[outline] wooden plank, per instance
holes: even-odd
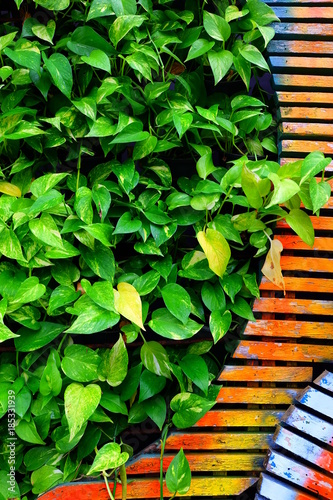
[[[333,316],[333,301],[313,300],[304,299],[272,298],[261,298],[255,300],[252,311],[259,312],[283,313],[288,314],[326,315]]]
[[[327,444],[333,446],[333,425],[303,410],[292,405],[283,416],[281,419],[285,424],[302,432],[309,436]]]
[[[244,381],[267,382],[310,382],[312,379],[313,369],[310,367],[293,367],[249,366],[232,366],[226,365],[217,379],[220,381]]]
[[[331,362],[333,358],[333,346],[322,345],[286,343],[278,342],[241,341],[240,342],[233,356],[235,359],[245,359],[272,360],[276,361],[280,360],[284,361],[315,362]]]
[[[305,137],[321,136],[333,137],[333,124],[321,123],[313,123],[291,122],[282,122],[279,126],[279,131],[280,135],[297,136],[300,138]]]
[[[314,464],[323,469],[333,474],[333,453],[292,432],[286,428],[278,426],[273,438],[276,445],[290,452],[307,461],[311,464]]]
[[[309,120],[321,120],[332,121],[333,117],[333,108],[317,107],[303,107],[293,106],[291,107],[281,107],[279,111],[282,120],[291,119],[295,120],[295,119],[304,121]]]
[[[283,455],[276,451],[272,451],[267,462],[266,469],[267,471],[293,483],[297,486],[300,486],[307,489],[316,494],[328,499],[332,499],[333,493],[333,478],[318,471],[314,470],[306,466],[301,463]]]
[[[303,492],[291,486],[286,484],[278,479],[263,473],[260,478],[259,483],[259,491],[263,496],[269,500],[314,500],[315,497],[309,494]]]
[[[301,105],[306,105],[333,104],[333,93],[327,92],[313,92],[309,91],[305,92],[294,92],[286,90],[284,91],[277,91],[276,93],[277,99],[279,103],[290,103],[298,106]],[[314,42],[308,42],[310,45]],[[332,52],[333,50],[333,41],[332,43]]]
[[[329,396],[316,389],[311,387],[307,387],[304,391],[296,396],[296,400],[301,404],[316,411],[320,413],[325,417],[333,419],[333,400],[332,396]]]
[[[242,404],[246,403],[251,404],[291,404],[294,400],[299,391],[294,389],[278,388],[235,387],[222,387],[217,398],[217,403],[225,403]]]
[[[280,261],[282,270],[295,271],[320,272],[318,273],[333,272],[333,259],[329,258],[304,257],[286,256],[282,256]]]
[[[283,88],[290,90],[290,87],[297,87],[310,88],[314,90],[314,88],[332,88],[333,84],[333,76],[315,75],[309,75],[287,74],[280,74],[274,73],[272,76],[273,83],[276,89],[279,90]]]
[[[296,22],[300,20],[309,20],[317,22],[321,20],[324,21],[330,21],[333,17],[333,7],[311,7],[313,6],[305,7],[292,6],[288,7],[274,7],[273,9],[278,18],[282,21],[291,20]]]
[[[284,277],[285,287],[285,291],[303,291],[321,293],[333,293],[333,279],[313,278],[308,277],[306,278]],[[260,285],[260,290],[282,290],[266,278],[263,278]]]
[[[326,39],[326,37],[331,38],[333,37],[333,24],[325,23],[313,23],[291,22],[282,22],[278,23],[275,23],[271,26],[275,28],[276,38],[293,38],[299,37],[303,39],[310,39],[314,38],[317,39],[321,37]]]
[[[211,410],[195,424],[195,427],[251,427],[271,427],[276,425],[284,412],[276,410],[258,410],[246,409],[246,411],[242,410],[215,410]]]
[[[279,146],[279,151],[283,154],[298,153],[302,152],[303,153],[307,153],[318,150],[324,153],[329,154],[333,154],[333,142],[321,141],[315,140],[311,141],[307,140],[288,140],[282,140]]]
[[[329,217],[321,216],[320,217],[314,216],[310,216],[313,226],[315,230],[320,230],[324,231],[325,230],[332,231],[333,229],[333,217]],[[277,223],[276,227],[279,228],[288,228],[289,226],[286,221],[282,220]],[[332,144],[332,149],[333,147],[333,142]]]
[[[212,454],[203,452],[199,453],[186,453],[186,457],[189,463],[192,472],[225,471],[235,471],[239,472],[248,471],[262,471],[265,453],[250,453],[246,452],[240,453],[238,452],[234,453],[229,451],[226,453],[216,453]],[[160,472],[160,454],[141,454],[126,464],[126,471],[128,475],[156,474]],[[163,471],[166,472],[175,454],[166,453],[163,458]]]
[[[192,477],[191,486],[185,498],[193,496],[206,497],[210,498],[223,495],[239,495],[257,482],[258,478],[254,477],[208,477]],[[82,500],[109,500],[109,496],[104,482],[100,481],[94,481],[92,482],[83,482],[62,484],[56,487],[39,497],[39,500],[72,500],[75,498]],[[160,498],[160,484],[158,479],[151,480],[147,479],[138,479],[128,483],[127,492],[127,500],[139,499],[146,500]],[[122,496],[121,484],[117,484],[115,499],[120,500]],[[163,492],[164,498],[170,498],[172,495],[164,485]],[[114,483],[110,481],[111,491]]]
[[[268,54],[283,54],[281,55],[289,54],[316,55],[323,55],[325,54],[330,55],[333,51],[333,42],[320,41],[310,40],[312,41],[300,40],[273,40],[268,44],[267,50]]]
[[[244,335],[249,336],[299,338],[310,338],[332,340],[333,338],[333,330],[332,323],[316,322],[307,322],[288,320],[258,320],[255,322],[249,321],[244,332]]]
[[[314,245],[311,247],[304,243],[298,236],[294,235],[279,235],[274,237],[279,239],[283,245],[285,250],[304,250],[308,251],[312,250],[314,251],[329,252],[333,252],[333,238],[315,237]]]
[[[260,432],[227,432],[223,433],[219,432],[178,432],[174,431],[168,436],[165,447],[166,451],[176,450],[178,451],[181,447],[185,450],[207,450],[266,450],[272,443],[272,433]]]
[[[289,4],[297,4],[295,5],[304,4],[329,4],[333,3],[333,0],[265,0],[265,4],[272,6],[276,5]]]
[[[325,370],[321,375],[314,380],[314,383],[320,387],[328,391],[333,392],[333,373],[329,372],[330,371]]]
[[[270,56],[268,59],[270,65],[273,71],[277,72],[291,70],[292,72],[296,72],[296,68],[302,69],[306,71],[306,74],[312,73],[315,70],[325,70],[325,74],[329,70],[333,70],[333,59],[330,57],[324,57],[286,56]]]

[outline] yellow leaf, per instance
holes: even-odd
[[[119,314],[120,314],[144,330],[145,330],[142,321],[142,305],[140,295],[132,285],[126,282],[118,283],[117,289],[119,290],[114,290],[115,302],[115,306]]]
[[[17,197],[21,197],[21,190],[16,186],[5,181],[0,181],[0,192],[11,196]]]
[[[205,232],[201,231],[197,234],[197,238],[207,258],[209,264],[209,268],[216,274],[221,277],[222,277],[225,271],[229,261],[231,254],[230,248],[228,243],[222,234],[216,230],[210,229]]]
[[[281,253],[283,250],[283,245],[278,239],[270,240],[271,246],[266,258],[262,271],[266,278],[272,282],[276,286],[283,289],[285,293],[285,284],[284,279],[282,273],[280,261],[281,257]]]

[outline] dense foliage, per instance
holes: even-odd
[[[225,336],[238,331],[245,320],[254,320],[250,301],[259,296],[254,259],[270,252],[274,261],[277,251],[270,238],[274,221],[284,219],[309,246],[315,235],[308,215],[300,209],[300,203],[315,213],[330,197],[330,186],[313,178],[331,161],[318,152],[283,168],[265,158],[251,162],[245,155],[226,165],[223,155],[235,149],[257,155],[276,150],[272,115],[267,110],[263,91],[257,88],[257,97],[247,95],[251,80],[268,67],[261,53],[274,33],[267,25],[276,18],[269,8],[257,0],[250,0],[242,6],[223,0],[201,7],[194,2],[115,0],[40,0],[36,2],[15,1],[17,7],[27,7],[23,27],[7,21],[0,28],[0,106],[0,193],[0,341],[16,348],[0,355],[0,436],[7,436],[8,390],[16,396],[16,494],[32,498],[57,483],[120,468],[124,483],[123,467],[132,451],[121,442],[121,431],[150,417],[160,429],[171,422],[180,429],[191,426],[214,405],[218,389],[212,383],[220,368],[210,348]],[[241,76],[245,91],[232,96],[205,88],[211,72],[215,84]],[[8,439],[2,440],[0,458],[0,499],[10,497],[6,484],[10,451]],[[98,331],[108,345],[94,350],[81,344]],[[170,491],[187,491],[169,472],[167,483]],[[187,464],[182,452],[176,458],[188,480]],[[187,344],[199,331],[205,331],[206,340]],[[163,347],[161,338],[184,342]]]

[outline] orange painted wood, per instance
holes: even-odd
[[[307,388],[296,396],[296,400],[302,405],[306,406],[306,407],[316,411],[320,411],[323,416],[328,418],[333,419],[333,399],[331,395],[327,395],[323,393],[319,390],[308,386]]]
[[[319,217],[315,216],[310,216],[313,226],[315,230],[329,231],[333,231],[333,218],[331,217],[327,217],[323,216]],[[279,228],[287,228],[290,226],[283,220],[278,222],[276,227]],[[333,148],[333,144],[332,142],[332,146]]]
[[[297,55],[295,54],[320,55],[330,55],[333,51],[333,42],[310,40],[312,41],[300,40],[273,40],[269,44],[267,48],[268,54],[282,54],[280,55],[290,54]]]
[[[272,433],[260,432],[225,432],[225,433],[206,431],[208,432],[179,432],[173,432],[168,436],[165,449],[168,451],[175,450],[182,448],[185,450],[207,450],[245,450],[249,449],[258,450],[264,450],[268,448],[272,441]]]
[[[296,68],[303,69],[307,71],[311,70],[311,72],[316,69],[325,70],[333,70],[333,59],[330,57],[321,57],[289,56],[270,56],[268,59],[270,65],[273,71],[277,72],[280,70],[282,71],[291,70],[296,73]]]
[[[187,496],[193,496],[206,497],[210,498],[219,495],[238,495],[250,487],[257,481],[257,477],[213,477],[196,477],[192,478],[191,486]],[[40,500],[71,500],[75,499],[82,500],[109,500],[109,496],[104,482],[100,481],[93,482],[71,483],[61,485],[54,488],[40,497]],[[146,500],[160,498],[160,484],[158,479],[137,479],[128,483],[127,494],[127,500],[139,499]],[[119,483],[116,490],[116,500],[121,500],[121,486]],[[165,498],[170,498],[172,495],[165,486],[163,490],[163,494]],[[111,491],[113,488],[113,484],[110,480]]]
[[[244,359],[273,360],[305,362],[331,362],[333,358],[333,346],[321,345],[288,343],[276,342],[243,341],[242,341],[241,340],[233,356],[235,358]]]
[[[254,500],[313,500],[317,497],[299,490],[281,481],[274,477],[270,476],[266,474],[262,474],[259,481],[260,493],[265,496],[257,495]]]
[[[333,137],[333,124],[321,123],[284,122],[282,122],[279,127],[280,134],[285,135],[299,136],[299,138],[305,137],[320,136]]]
[[[333,259],[329,258],[305,257],[286,256],[282,256],[280,261],[282,270],[295,271],[319,272],[322,273],[329,272],[333,272]]]
[[[320,120],[331,121],[333,118],[333,108],[321,107],[303,107],[296,106],[292,107],[281,107],[279,111],[282,120],[290,119],[297,120]]]
[[[294,428],[305,433],[308,437],[314,438],[331,446],[333,445],[333,425],[325,421],[324,424],[322,419],[302,409],[296,407],[292,405],[283,416],[281,419],[285,424],[292,428]]]
[[[276,94],[279,103],[292,103],[298,106],[303,105],[333,104],[333,93],[327,92],[313,92],[309,91],[305,92],[294,92],[286,90],[284,91],[277,91]],[[296,112],[298,108],[295,107],[294,109]],[[333,51],[333,42],[329,42],[332,43],[332,49]],[[313,42],[307,42],[311,45]],[[321,109],[320,107],[315,109]]]
[[[268,388],[246,387],[222,387],[217,398],[218,403],[242,404],[246,403],[251,404],[291,404],[298,393],[298,391],[294,389],[282,388]]]
[[[329,392],[333,392],[333,373],[329,372],[326,369],[321,375],[314,380],[314,384],[315,384]]]
[[[274,27],[277,38],[280,36],[284,38],[305,38],[310,39],[314,38],[316,40],[321,39],[319,38],[333,37],[333,24],[326,23],[290,22],[283,22],[279,23],[274,23],[273,27]]]
[[[283,411],[273,410],[254,410],[250,409],[234,410],[216,410],[214,409],[210,411],[195,424],[195,427],[249,427],[260,427],[264,426],[266,427],[275,426],[284,413]]]
[[[333,154],[333,142],[321,141],[315,140],[311,141],[307,140],[283,140],[281,143],[281,154],[292,153],[307,153],[318,150],[326,154]]]
[[[273,438],[274,444],[279,446],[305,460],[312,464],[314,464],[323,469],[333,474],[333,453],[325,449],[298,435],[284,427],[278,426]]]
[[[333,478],[329,476],[305,466],[305,465],[281,454],[275,450],[270,452],[270,455],[266,466],[266,470],[282,478],[295,484],[295,485],[303,487],[320,496],[331,500],[333,496]]]
[[[295,367],[247,366],[232,366],[226,365],[217,379],[220,381],[238,381],[274,382],[307,382],[312,380],[313,369],[310,367]]]
[[[321,7],[315,6],[303,7],[293,6],[291,7],[274,7],[273,9],[278,18],[282,21],[292,19],[295,23],[298,20],[309,20],[317,22],[321,20],[329,20],[333,19],[333,7]]]
[[[309,5],[316,4],[333,4],[333,0],[265,0],[265,4],[272,6],[284,4],[292,5],[293,4],[299,5],[300,4],[311,4]]]
[[[333,301],[313,300],[304,299],[272,298],[261,298],[255,300],[253,307],[254,312],[267,312],[291,314],[305,314],[310,315],[314,314],[319,315],[326,315],[333,316]]]
[[[285,277],[284,276],[285,288],[286,291],[292,291],[324,293],[333,293],[333,279],[314,278],[306,277],[307,278]],[[282,290],[266,278],[263,278],[260,285],[260,290]]]
[[[244,332],[244,335],[249,336],[258,336],[296,338],[333,339],[333,330],[332,323],[316,322],[306,322],[287,320],[258,320],[255,322],[249,321]]]
[[[284,88],[290,90],[290,87],[304,87],[313,89],[318,88],[332,88],[333,84],[333,76],[315,75],[309,75],[287,74],[276,74],[276,73],[272,75],[273,83],[277,90]]]
[[[263,470],[263,465],[265,453],[251,453],[245,452],[241,453],[228,451],[227,453],[216,453],[212,454],[203,452],[199,453],[186,453],[186,457],[189,463],[192,472],[225,471],[235,471],[239,472],[246,471],[259,471]],[[155,474],[159,473],[160,469],[160,455],[156,454],[152,455],[148,454],[143,454],[138,457],[130,461],[126,466],[127,475],[139,475],[144,473]],[[166,453],[163,458],[163,471],[166,472],[175,454]]]
[[[279,239],[283,245],[284,249],[293,250],[308,250],[306,251],[312,250],[317,251],[324,252],[328,253],[333,251],[333,238],[315,237],[314,245],[315,246],[311,247],[304,243],[298,236],[294,235],[279,235],[274,238]]]

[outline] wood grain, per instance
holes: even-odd
[[[327,362],[331,362],[333,358],[333,346],[321,345],[288,343],[276,342],[242,341],[239,344],[234,354],[234,358],[244,359],[272,360],[277,361],[310,362],[308,363],[318,362],[322,363]]]
[[[186,450],[204,450],[208,451],[213,450],[245,450],[249,449],[254,450],[266,450],[272,442],[272,433],[260,432],[251,432],[247,431],[243,432],[235,432],[231,431],[227,432],[215,432],[209,431],[205,432],[173,431],[168,437],[166,443],[166,451],[182,449]]]
[[[290,404],[293,402],[299,391],[294,389],[280,388],[269,388],[239,387],[222,387],[217,398],[217,403],[244,404]]]
[[[211,410],[195,424],[195,427],[226,427],[224,426],[233,427],[268,427],[275,426],[284,413],[283,411],[273,410],[261,410],[243,409],[241,410]]]
[[[261,298],[255,300],[253,307],[254,312],[269,312],[291,314],[305,314],[310,315],[314,314],[319,315],[326,315],[333,316],[333,301],[314,300],[302,299],[291,299],[285,298],[281,299],[277,298]]]
[[[218,381],[245,381],[268,382],[272,381],[275,382],[308,382],[312,380],[313,369],[310,367],[295,367],[247,366],[230,366],[226,365],[219,376]]]
[[[310,437],[332,446],[333,442],[333,425],[310,413],[302,409],[296,407],[292,405],[283,416],[281,420],[290,427],[303,432],[306,438]]]
[[[244,335],[249,336],[272,337],[298,338],[333,339],[333,332],[332,323],[316,322],[307,322],[288,320],[258,320],[255,322],[249,321],[244,332]]]

